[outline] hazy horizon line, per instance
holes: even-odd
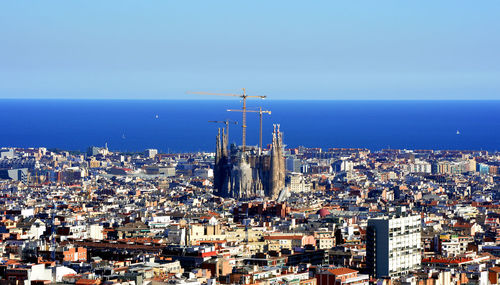
[[[48,97],[41,98],[37,97],[24,97],[20,98],[8,97],[0,97],[0,100],[54,100],[77,101],[77,100],[84,101],[234,101],[234,99],[229,99],[225,98],[223,99],[217,98],[209,99],[187,98],[81,98],[83,97],[75,98],[70,98]],[[266,98],[265,101],[486,101],[500,101],[500,99],[480,99],[482,98],[474,99],[463,98],[459,99],[445,99],[441,98],[429,99],[428,98],[424,99],[411,98],[405,99],[400,98],[396,99],[346,99],[338,98],[334,99],[314,98],[303,99],[297,98],[292,99],[272,98]]]

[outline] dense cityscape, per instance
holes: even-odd
[[[499,154],[485,151],[434,150],[380,150],[337,148],[283,148],[279,126],[275,126],[272,144],[263,147],[226,145],[224,130],[218,132],[216,152],[168,154],[150,148],[141,153],[123,153],[103,147],[91,147],[84,153],[42,148],[3,148],[0,152],[1,254],[0,277],[3,284],[253,284],[498,284],[500,269]]]
[[[0,1],[0,285],[500,285],[500,1],[423,0],[419,1],[208,1],[47,0],[41,1]]]

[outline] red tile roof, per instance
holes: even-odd
[[[493,272],[500,273],[500,267],[496,266],[498,267],[491,267],[489,270]]]
[[[347,274],[357,273],[359,271],[348,268],[343,267],[345,268],[328,269],[327,271],[336,276],[346,275]]]
[[[99,279],[95,280],[89,279],[80,279],[76,281],[76,285],[87,285],[96,284],[100,284],[100,280]]]

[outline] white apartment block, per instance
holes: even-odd
[[[410,270],[419,268],[421,264],[421,219],[420,215],[405,215],[404,209],[397,214],[390,217],[377,218],[368,220],[367,235],[367,266],[372,270],[372,274],[377,277],[390,276],[400,276],[408,273]]]

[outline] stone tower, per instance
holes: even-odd
[[[227,176],[226,174],[226,170],[228,162],[228,156],[227,143],[228,139],[225,133],[224,129],[222,129],[222,136],[219,128],[216,140],[216,149],[214,171],[214,188],[218,190],[218,194],[225,197],[227,194],[222,192],[224,183]]]
[[[279,125],[274,125],[274,129],[272,137],[271,153],[270,178],[269,192],[268,196],[273,199],[277,198],[279,193],[285,186],[285,169],[283,151],[283,141],[282,134],[279,129],[281,125],[277,124]]]
[[[279,125],[275,125],[273,133],[272,145],[270,151],[262,154],[258,148],[249,147],[244,151],[239,147],[232,145],[230,150],[228,150],[228,143],[227,134],[220,130],[217,136],[214,172],[214,189],[216,189],[217,194],[223,197],[230,197],[238,199],[242,199],[266,196],[272,199],[276,199],[280,191],[284,188],[285,182],[285,166],[283,154],[283,140],[281,132],[279,130]]]

